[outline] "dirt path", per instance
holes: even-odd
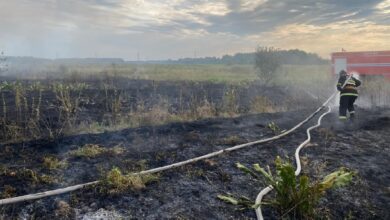
[[[125,169],[133,169],[134,165],[144,160],[147,166],[151,168],[194,157],[237,144],[272,136],[273,132],[266,125],[272,121],[279,126],[281,130],[290,128],[309,114],[311,109],[304,111],[243,116],[235,119],[218,119],[206,120],[190,123],[178,123],[155,127],[145,127],[93,135],[82,135],[64,138],[55,143],[39,142],[1,147],[0,164],[11,169],[22,167],[33,170],[40,174],[55,175],[61,180],[57,184],[30,184],[24,180],[2,175],[0,179],[0,185],[11,185],[17,189],[15,194],[20,195],[98,179],[101,171],[108,170],[115,166]],[[62,200],[69,204],[69,218],[90,219],[97,215],[121,216],[125,218],[146,219],[247,219],[255,218],[254,210],[240,211],[216,199],[216,195],[228,192],[237,195],[244,195],[253,199],[263,186],[242,173],[234,167],[235,162],[241,162],[245,164],[259,163],[264,166],[271,163],[277,155],[293,159],[293,151],[305,138],[304,127],[297,132],[280,140],[235,152],[212,159],[162,173],[158,181],[149,185],[146,189],[117,196],[103,196],[92,189],[88,189],[70,194],[1,208],[0,214],[7,217],[34,216],[38,218],[47,219],[58,217]],[[331,191],[321,202],[322,210],[332,219],[348,217],[359,219],[389,219],[389,195],[390,169],[388,165],[390,153],[390,110],[368,110],[360,109],[358,119],[354,124],[337,126],[335,113],[324,118],[324,126],[314,132],[312,146],[301,150],[304,158],[303,171],[313,177],[320,177],[342,166],[357,171],[358,176],[350,187]],[[119,145],[125,148],[125,153],[118,155],[104,155],[89,159],[71,158],[68,152],[85,144],[96,144],[106,147],[113,147]],[[62,170],[48,170],[42,167],[41,156],[47,154],[68,160],[68,167]],[[264,216],[275,216],[273,210],[265,208]]]

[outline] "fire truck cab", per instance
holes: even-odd
[[[333,74],[338,74],[342,69],[348,72],[365,76],[370,75],[382,75],[390,79],[390,51],[372,51],[350,52],[346,52],[335,52],[331,54],[332,70]]]

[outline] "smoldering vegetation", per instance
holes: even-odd
[[[112,64],[107,67],[75,66],[67,66],[59,65],[55,73],[50,72],[51,67],[28,77],[16,77],[4,76],[0,85],[0,99],[2,131],[0,138],[3,141],[13,142],[44,138],[54,140],[60,136],[82,133],[93,133],[150,125],[157,125],[174,122],[192,121],[205,118],[222,117],[232,117],[245,114],[254,113],[287,111],[300,109],[320,103],[331,90],[330,83],[331,75],[320,75],[327,70],[322,66],[286,66],[280,69],[272,84],[263,84],[259,81],[253,80],[255,75],[253,67],[245,66],[180,66],[152,65],[141,66],[135,65],[119,66]],[[138,79],[137,74],[154,78],[148,80]],[[317,75],[323,81],[319,84],[315,83]],[[219,78],[226,81],[216,82],[212,78]],[[301,73],[315,71],[314,75]],[[180,80],[173,80],[175,75]]]
[[[291,159],[295,147],[306,138],[304,129],[282,140],[175,169],[158,175],[131,179],[126,175],[132,172],[160,166],[187,159],[238,144],[272,136],[292,127],[324,101],[335,90],[335,78],[331,76],[327,65],[285,65],[278,68],[273,79],[266,84],[257,78],[256,71],[251,65],[153,65],[105,64],[100,66],[63,64],[32,70],[32,74],[2,76],[0,93],[1,129],[0,189],[2,199],[100,179],[106,184],[90,187],[73,193],[51,198],[0,207],[0,215],[5,219],[13,218],[62,219],[94,219],[102,216],[127,219],[194,218],[232,219],[255,218],[253,210],[241,211],[218,200],[217,195],[225,192],[246,196],[253,199],[264,185],[255,182],[234,168],[235,162],[269,164],[277,155]],[[358,178],[351,186],[328,193],[320,203],[317,213],[330,218],[347,217],[365,219],[386,219],[387,217],[389,170],[385,162],[388,152],[388,125],[389,83],[383,78],[364,78],[358,105],[358,120],[350,125],[335,126],[337,112],[325,118],[326,123],[322,129],[314,132],[314,141],[304,154],[307,159],[302,169],[313,178],[321,178],[328,172],[344,166],[357,172]],[[279,218],[274,210],[265,208],[265,215]]]

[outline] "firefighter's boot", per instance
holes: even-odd
[[[350,113],[350,119],[351,121],[355,121],[355,113]]]

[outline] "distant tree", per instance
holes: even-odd
[[[259,78],[265,85],[269,85],[269,84],[276,76],[275,71],[280,67],[281,63],[278,54],[278,50],[272,47],[265,47],[259,46],[256,51],[255,56],[255,66],[256,72]]]

